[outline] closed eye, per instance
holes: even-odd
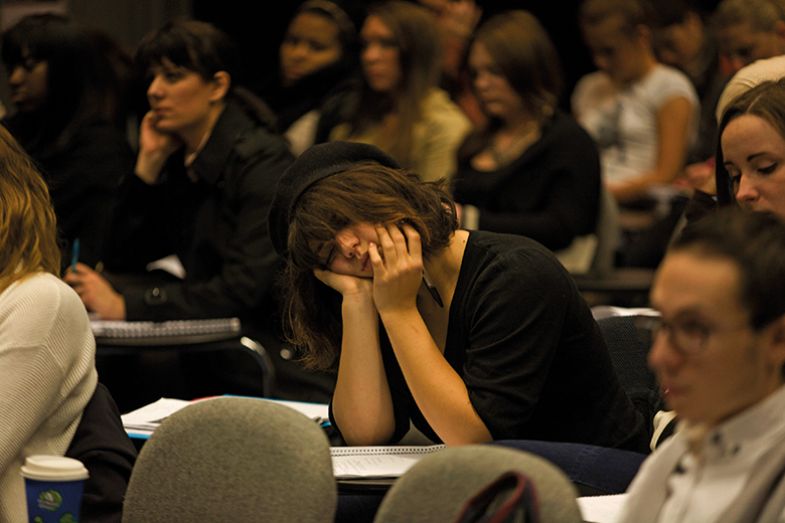
[[[778,165],[777,163],[773,163],[771,164],[757,169],[759,173],[768,175],[775,171],[777,169]]]

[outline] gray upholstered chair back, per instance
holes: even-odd
[[[225,397],[195,403],[167,418],[142,448],[131,476],[124,505],[123,521],[129,523],[242,521],[247,522],[333,522],[337,500],[336,484],[333,475],[328,441],[319,426],[306,416],[290,408],[260,399]]]
[[[537,496],[541,523],[577,523],[582,521],[576,498],[577,492],[567,477],[553,465],[540,457],[518,450],[487,445],[470,445],[450,448],[426,456],[399,478],[383,499],[376,516],[374,523],[411,523],[454,522],[465,502],[505,472],[516,471],[526,476],[533,482]]]

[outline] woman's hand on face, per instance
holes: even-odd
[[[139,152],[135,172],[142,180],[149,184],[153,184],[157,182],[167,158],[182,145],[181,141],[174,135],[160,131],[156,127],[156,118],[153,111],[148,111],[141,123],[139,137]]]
[[[423,266],[420,235],[412,226],[405,224],[401,227],[392,224],[385,227],[379,225],[376,229],[380,245],[370,243],[369,248],[369,254],[373,269],[373,298],[378,311],[382,313],[387,311],[400,310],[416,307],[416,297],[422,282]]]
[[[362,278],[354,276],[341,274],[328,270],[318,269],[314,269],[314,275],[320,281],[340,293],[344,298],[353,296],[364,297],[372,297],[372,280],[368,278]]]

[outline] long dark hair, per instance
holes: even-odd
[[[417,230],[421,238],[423,255],[425,259],[445,248],[458,226],[454,204],[442,184],[438,182],[422,182],[415,174],[402,170],[388,168],[375,163],[357,165],[347,170],[320,180],[300,196],[294,209],[288,235],[289,258],[283,280],[285,302],[284,315],[287,336],[294,345],[305,349],[304,363],[310,367],[327,368],[333,364],[340,349],[341,335],[340,295],[315,279],[313,269],[324,265],[318,254],[320,246],[334,240],[336,233],[343,228],[356,223],[408,223]]]

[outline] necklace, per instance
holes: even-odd
[[[540,126],[538,120],[530,120],[523,125],[509,133],[502,134],[498,131],[491,139],[489,145],[489,151],[497,167],[505,165],[521,155],[527,148],[539,138],[540,134]],[[505,134],[510,138],[505,139]]]
[[[435,286],[432,286],[425,275],[423,273],[423,282],[427,290],[433,299],[436,304],[441,308],[445,307],[444,306],[443,302],[439,293]]]

